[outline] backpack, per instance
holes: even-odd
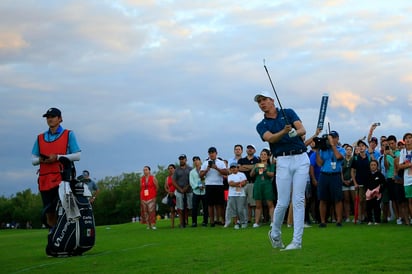
[[[59,186],[59,199],[56,210],[57,214],[57,223],[50,231],[48,237],[48,242],[46,248],[46,254],[55,257],[60,257],[81,255],[92,248],[95,243],[95,222],[92,207],[88,198],[91,195],[87,185],[75,179],[75,169],[73,163],[68,159],[60,156],[59,160],[63,164],[62,177],[62,181]]]

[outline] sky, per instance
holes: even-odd
[[[220,158],[232,158],[234,144],[255,144],[258,153],[267,146],[254,129],[263,116],[253,98],[260,91],[273,91],[263,65],[265,61],[283,108],[294,108],[310,136],[315,132],[322,94],[328,93],[329,99],[326,120],[332,130],[339,131],[341,143],[351,143],[366,135],[372,122],[382,123],[373,134],[377,136],[392,134],[401,139],[405,132],[411,131],[412,79],[411,45],[412,41],[412,5],[410,1],[342,0],[320,1],[233,1],[229,0],[189,1],[157,0],[91,1],[1,0],[0,6],[0,196],[9,197],[27,189],[37,193],[37,167],[31,165],[31,151],[37,135],[48,129],[43,115],[50,106],[62,110],[63,127],[74,131],[82,151],[81,159],[76,165],[78,173],[87,168],[96,180],[132,172],[142,172],[143,166],[148,165],[155,171],[177,161],[180,154],[185,153],[190,161],[195,154],[205,160],[209,146],[216,146]]]

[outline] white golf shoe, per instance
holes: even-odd
[[[285,247],[280,237],[274,238],[271,236],[271,230],[269,230],[268,235],[268,237],[273,248],[281,248],[281,249]]]
[[[293,243],[291,243],[287,246],[286,247],[286,248],[280,250],[280,251],[284,251],[293,250],[301,249],[301,245],[297,244],[296,244],[292,242]]]

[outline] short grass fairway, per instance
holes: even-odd
[[[170,229],[168,219],[158,222],[156,231],[146,229],[145,225],[135,223],[98,227],[95,247],[81,257],[59,258],[48,258],[44,252],[47,230],[0,230],[0,273],[7,273],[382,273],[410,273],[412,269],[412,227],[387,224],[376,226],[346,224],[340,229],[331,224],[325,229],[321,229],[316,226],[305,229],[302,250],[283,252],[272,248],[267,238],[268,225],[255,229],[250,228],[239,230],[218,226],[213,228],[203,227],[180,229]],[[286,245],[291,240],[292,228],[283,227],[283,238]]]

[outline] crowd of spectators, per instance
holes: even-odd
[[[408,225],[411,223],[412,209],[412,195],[409,181],[412,150],[412,133],[405,133],[400,140],[393,135],[374,137],[373,133],[378,125],[374,123],[370,128],[368,136],[358,140],[342,144],[337,131],[331,131],[328,136],[319,136],[320,130],[316,131],[315,135],[307,139],[308,153],[311,162],[306,193],[305,228],[315,224],[322,228],[326,227],[329,222],[341,227],[343,223],[353,222],[360,224],[376,225],[391,222]],[[175,196],[191,200],[180,201],[177,211],[180,215],[186,215],[190,210],[192,217],[192,227],[197,227],[197,217],[202,218],[202,227],[221,225],[226,228],[232,226],[237,229],[249,227],[257,228],[264,224],[271,224],[273,220],[273,211],[277,201],[276,176],[275,172],[276,160],[266,148],[257,153],[255,146],[251,144],[246,145],[246,155],[243,155],[243,145],[235,144],[233,157],[225,160],[218,156],[216,147],[209,147],[208,156],[203,162],[199,156],[193,156],[193,168],[186,162],[186,154],[179,155],[179,160],[186,171],[180,177],[175,174],[173,180]],[[315,137],[327,139],[327,147],[320,149],[314,139]],[[184,228],[188,225],[189,217],[180,218],[180,227]],[[292,219],[293,212],[290,208],[288,227],[293,226]],[[188,177],[192,169],[192,178]],[[192,204],[196,205],[193,212]],[[240,178],[239,173],[244,174]]]

